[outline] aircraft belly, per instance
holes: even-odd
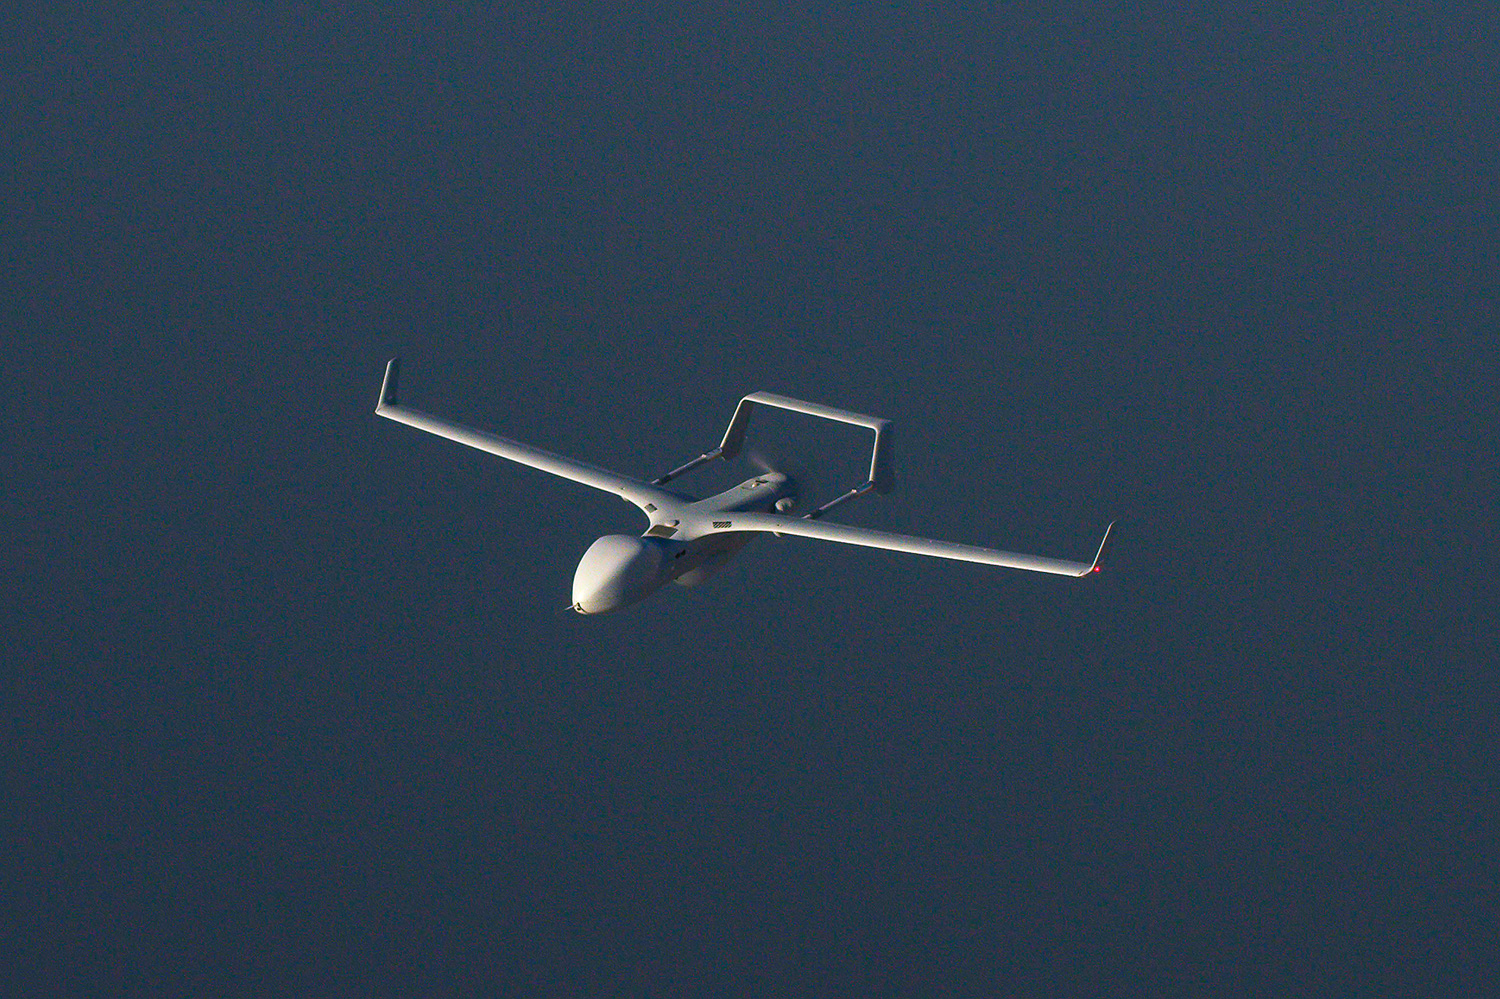
[[[755,536],[752,532],[714,534],[690,545],[688,552],[681,560],[684,564],[673,581],[687,588],[698,585],[717,572],[742,548]]]

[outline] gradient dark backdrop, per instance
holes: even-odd
[[[1491,22],[1349,4],[1227,15],[1210,6],[1004,5],[986,12],[662,14],[643,4],[582,13],[391,12],[361,4],[218,3],[93,9],[63,5],[14,21],[3,44],[5,364],[0,374],[6,733],[0,978],[7,994],[852,995],[1475,994],[1492,962],[1496,906],[1495,458],[1497,49]],[[1108,519],[1121,521],[1109,571],[1084,583],[796,541],[761,540],[711,584],[594,620],[565,612],[573,564],[595,535],[642,526],[621,502],[373,418],[381,365],[398,352],[411,404],[633,474],[654,475],[715,442],[740,394],[764,388],[890,417],[899,429],[899,492],[848,508],[853,523],[1085,559]]]

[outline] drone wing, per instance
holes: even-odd
[[[1094,561],[1090,563],[1054,559],[885,532],[830,522],[770,514],[736,512],[724,515],[726,519],[715,522],[714,529],[704,533],[768,532],[990,565],[1079,577],[1098,571],[1113,523],[1106,531]]]
[[[576,460],[497,435],[449,422],[420,411],[402,406],[398,402],[399,359],[392,359],[387,366],[375,414],[448,439],[597,489],[615,494],[644,509],[649,505],[675,501],[673,496],[646,483]]]

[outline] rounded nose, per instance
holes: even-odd
[[[596,614],[616,609],[638,601],[667,580],[665,569],[668,558],[663,541],[623,535],[609,535],[596,540],[585,553],[576,570],[573,585],[573,608],[580,614]]]

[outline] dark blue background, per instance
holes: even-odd
[[[648,4],[579,12],[393,11],[361,4],[214,3],[53,9],[14,22],[4,43],[3,311],[8,342],[1,382],[7,711],[0,974],[14,994],[1006,995],[1473,994],[1490,964],[1495,908],[1495,618],[1497,49],[1491,23],[1359,4],[1224,14],[1212,6],[1005,5],[981,13],[839,10],[664,15]],[[593,620],[564,611],[574,562],[595,535],[644,526],[619,501],[373,418],[381,365],[399,351],[411,404],[632,474],[652,476],[715,442],[740,394],[765,388],[895,419],[901,489],[847,509],[852,523],[1084,559],[1108,519],[1121,521],[1109,571],[1084,583],[784,539],[759,541],[713,583]]]

